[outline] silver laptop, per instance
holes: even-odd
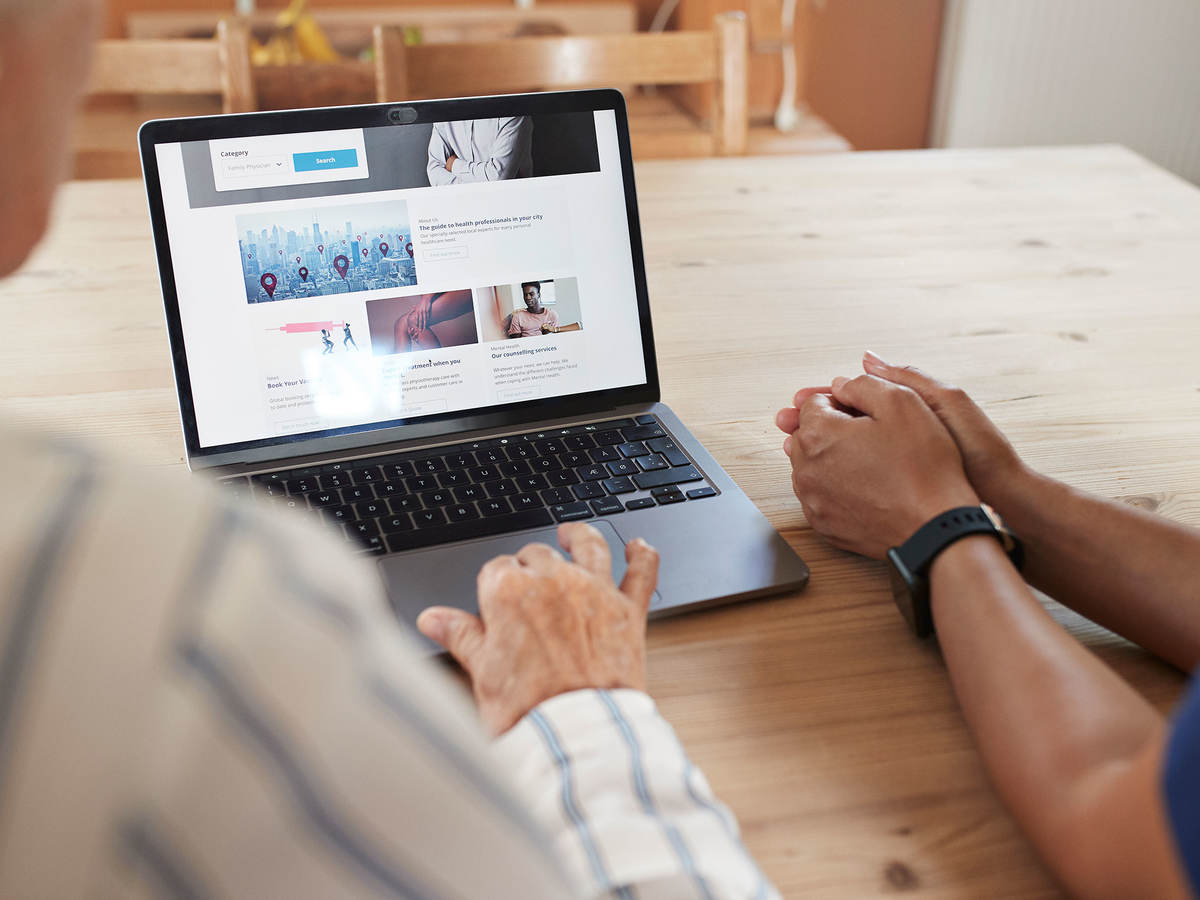
[[[377,562],[398,616],[408,623],[434,602],[475,610],[475,576],[484,561],[535,540],[555,544],[556,523],[587,520],[611,544],[615,578],[623,574],[625,542],[641,535],[661,551],[661,574],[652,617],[804,586],[807,568],[660,397],[625,108],[617,91],[583,91],[151,121],[139,135],[189,466],[216,478],[232,494],[296,509]]]

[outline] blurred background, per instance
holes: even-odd
[[[136,126],[150,117],[586,86],[618,86],[628,95],[635,158],[847,152],[860,150],[1120,142],[1193,182],[1200,182],[1200,13],[1198,0],[524,0],[442,0],[436,3],[359,0],[311,0],[289,4],[237,0],[109,0],[103,44],[89,100],[75,131],[75,177],[137,176]],[[657,33],[695,35],[698,40],[650,44],[643,37]]]

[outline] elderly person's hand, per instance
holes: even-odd
[[[619,587],[613,583],[609,546],[597,530],[583,523],[567,523],[558,527],[558,540],[572,558],[571,563],[547,544],[529,544],[514,555],[500,556],[486,564],[478,575],[480,617],[449,607],[432,607],[423,612],[416,623],[421,632],[447,649],[469,675],[481,717],[493,735],[503,734],[540,702],[565,692],[585,688],[645,688],[645,635],[647,612],[657,581],[658,553],[640,538],[626,545],[627,570]]]
[[[851,379],[835,378],[830,387],[806,388],[797,393],[794,406],[779,410],[775,422],[787,435],[783,448],[792,461],[792,486],[810,524],[836,546],[875,558],[883,558],[889,548],[901,544],[930,519],[951,508],[978,504],[979,499],[964,473],[962,458],[954,439],[927,404],[912,390],[870,374]]]

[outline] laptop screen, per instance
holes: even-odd
[[[644,384],[647,378],[616,117],[612,109],[281,133],[154,144],[198,449],[262,446],[317,436],[378,429],[451,414]]]

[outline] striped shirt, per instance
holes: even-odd
[[[494,743],[486,740],[464,693],[424,659],[390,613],[376,571],[299,517],[231,502],[184,473],[152,473],[107,466],[82,449],[0,435],[0,459],[10,474],[7,506],[0,527],[0,896],[17,898],[136,897],[535,898],[539,897],[746,898],[778,896],[740,843],[736,821],[713,794],[648,696],[635,691],[577,691],[547,700]]]

